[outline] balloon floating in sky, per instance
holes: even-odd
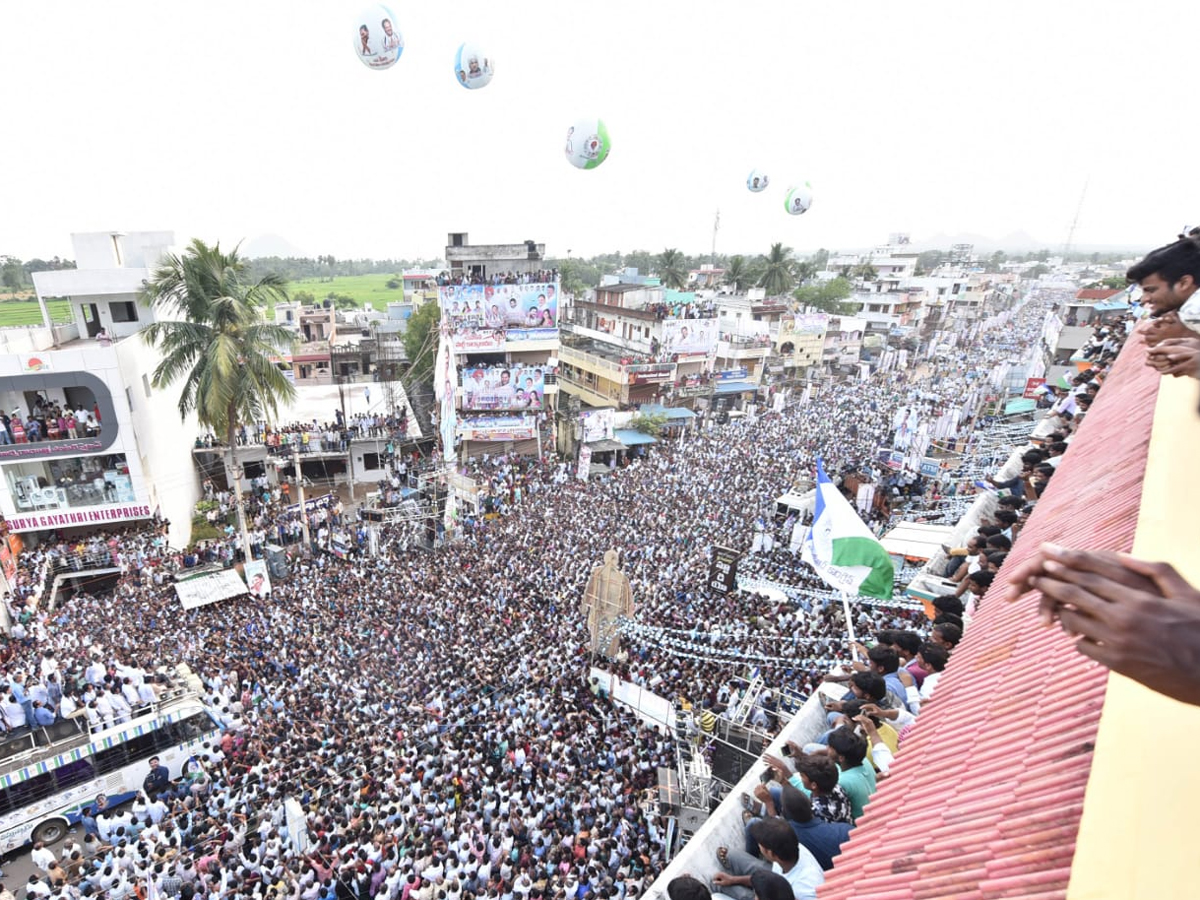
[[[375,4],[363,11],[355,20],[354,49],[361,62],[369,68],[379,70],[390,68],[400,57],[404,49],[404,41],[396,25],[396,18],[389,8],[382,4]]]
[[[807,181],[803,185],[795,186],[789,189],[785,197],[785,210],[792,215],[802,215],[811,207],[813,199],[811,185]]]
[[[580,119],[567,131],[565,153],[567,160],[574,166],[581,169],[594,169],[604,162],[610,152],[611,144],[607,128],[600,119]]]
[[[474,90],[484,87],[490,83],[494,73],[494,60],[474,44],[464,43],[457,49],[454,65],[456,79],[465,88]]]
[[[768,176],[756,168],[747,176],[747,188],[752,192],[761,192],[768,186],[769,180]]]

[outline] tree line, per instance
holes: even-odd
[[[36,272],[77,268],[74,261],[62,259],[56,256],[49,260],[37,258],[23,261],[15,257],[0,254],[0,283],[7,292],[20,293],[33,288],[32,275]]]
[[[339,259],[332,255],[321,255],[314,258],[300,257],[279,257],[275,256],[244,259],[246,277],[256,280],[272,275],[288,281],[298,281],[308,279],[333,279],[337,277],[377,274],[399,274],[405,269],[423,269],[435,272],[443,267],[443,260],[411,259]]]

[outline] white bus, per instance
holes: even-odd
[[[163,694],[151,709],[127,722],[89,734],[86,717],[63,720],[0,744],[0,855],[37,841],[56,842],[80,819],[84,810],[105,796],[109,809],[134,798],[149,772],[148,760],[156,755],[174,778],[178,778],[185,763],[205,744],[219,740],[221,726],[195,692],[176,687]]]

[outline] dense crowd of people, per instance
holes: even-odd
[[[831,719],[827,758],[861,768],[873,731],[899,735],[920,702],[895,685],[899,660],[926,683],[943,667],[963,615],[949,604],[934,624],[906,603],[860,605],[857,632],[872,637],[872,656],[847,649],[840,608],[787,549],[774,498],[809,480],[818,456],[830,473],[873,471],[880,446],[892,446],[898,421],[954,419],[954,434],[965,441],[983,396],[974,386],[998,362],[1021,354],[1041,331],[1040,304],[1030,303],[1006,325],[957,355],[924,368],[843,385],[784,411],[761,414],[660,443],[646,456],[588,482],[575,479],[564,463],[490,455],[465,469],[497,500],[497,515],[470,519],[456,539],[430,553],[412,553],[410,526],[382,526],[377,556],[296,555],[288,578],[275,579],[268,603],[228,602],[181,612],[168,575],[186,559],[151,528],[102,541],[123,573],[110,597],[81,595],[54,611],[16,600],[23,638],[9,643],[4,675],[14,706],[47,695],[28,720],[98,714],[101,724],[126,715],[154,668],[187,662],[203,679],[209,701],[225,728],[182,788],[164,789],[142,798],[132,811],[92,810],[85,838],[26,886],[26,896],[67,896],[67,891],[114,900],[140,893],[151,879],[159,897],[300,897],[300,900],[632,900],[665,864],[667,825],[653,795],[659,766],[673,767],[674,734],[647,727],[589,681],[583,584],[606,550],[615,549],[630,581],[637,611],[610,666],[616,673],[697,711],[722,712],[744,684],[752,661],[770,684],[805,695],[839,663],[861,670],[849,678],[846,707]],[[746,560],[744,572],[786,587],[787,601],[749,586],[724,595],[706,585],[714,543],[748,550],[769,519],[781,543]],[[268,485],[248,496],[248,520],[262,540],[296,532],[300,513]],[[785,773],[814,812],[839,806],[827,764]],[[298,800],[307,819],[308,846],[299,846],[285,827],[284,799]],[[210,542],[208,553],[232,563],[238,535]],[[777,707],[760,701],[755,725],[778,726]],[[903,708],[909,719],[892,724],[889,712]],[[220,510],[232,499],[213,491]]]

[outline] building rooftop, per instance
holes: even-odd
[[[601,285],[596,288],[597,292],[603,291],[617,293],[623,293],[632,291],[643,290],[653,287],[662,287],[657,284],[650,285],[639,283],[626,283],[622,282],[608,285]]]
[[[1107,288],[1105,289],[1081,289],[1075,294],[1075,299],[1081,301],[1099,301],[1106,300],[1117,295],[1125,292],[1124,288],[1111,289]]]

